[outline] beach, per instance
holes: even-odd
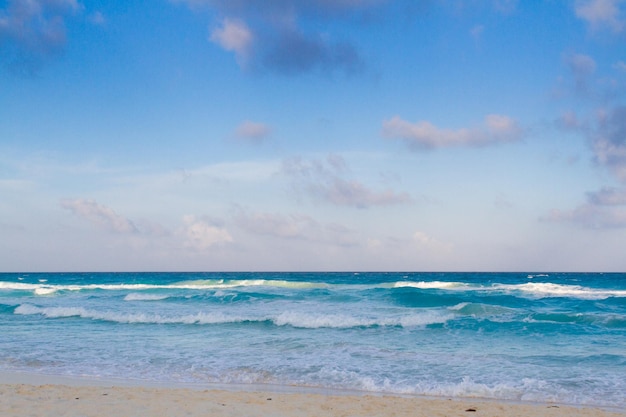
[[[180,389],[132,386],[59,385],[55,384],[34,385],[30,384],[0,384],[0,415],[7,417],[20,416],[55,417],[60,416],[79,417],[132,416],[161,417],[170,416],[213,416],[238,417],[271,416],[275,417],[352,416],[412,416],[463,416],[500,417],[504,416],[569,417],[599,417],[622,416],[626,413],[593,408],[583,408],[551,404],[533,404],[511,403],[473,399],[406,397],[383,395],[343,395],[297,392],[248,391]]]

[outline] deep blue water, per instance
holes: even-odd
[[[226,383],[249,384],[275,384],[409,394],[480,397],[509,400],[542,401],[626,408],[626,274],[422,273],[26,273],[0,275],[0,370],[98,378],[121,378],[174,385]]]

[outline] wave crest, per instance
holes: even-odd
[[[391,318],[370,318],[358,317],[340,314],[315,314],[286,311],[278,314],[258,317],[250,316],[227,315],[220,312],[200,312],[193,314],[169,316],[165,315],[145,313],[120,313],[108,311],[100,311],[78,307],[40,307],[29,304],[22,304],[15,308],[14,314],[25,315],[39,315],[49,318],[66,318],[75,317],[87,319],[130,324],[198,324],[261,323],[271,323],[276,326],[288,326],[311,329],[320,328],[342,328],[388,326],[415,327],[426,326],[432,324],[442,324],[455,317],[451,314],[446,312],[425,312],[405,315]]]

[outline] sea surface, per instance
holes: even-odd
[[[626,408],[626,274],[528,273],[0,273],[0,371],[20,372],[75,377],[124,379],[144,383],[160,383],[172,386],[226,384],[272,384],[330,390],[359,390],[380,393],[466,397]]]

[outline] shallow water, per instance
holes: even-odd
[[[275,384],[407,394],[478,397],[508,400],[547,401],[584,405],[626,407],[626,274],[427,273],[102,273],[98,274],[0,274],[0,370],[102,378],[120,378],[167,384]]]

